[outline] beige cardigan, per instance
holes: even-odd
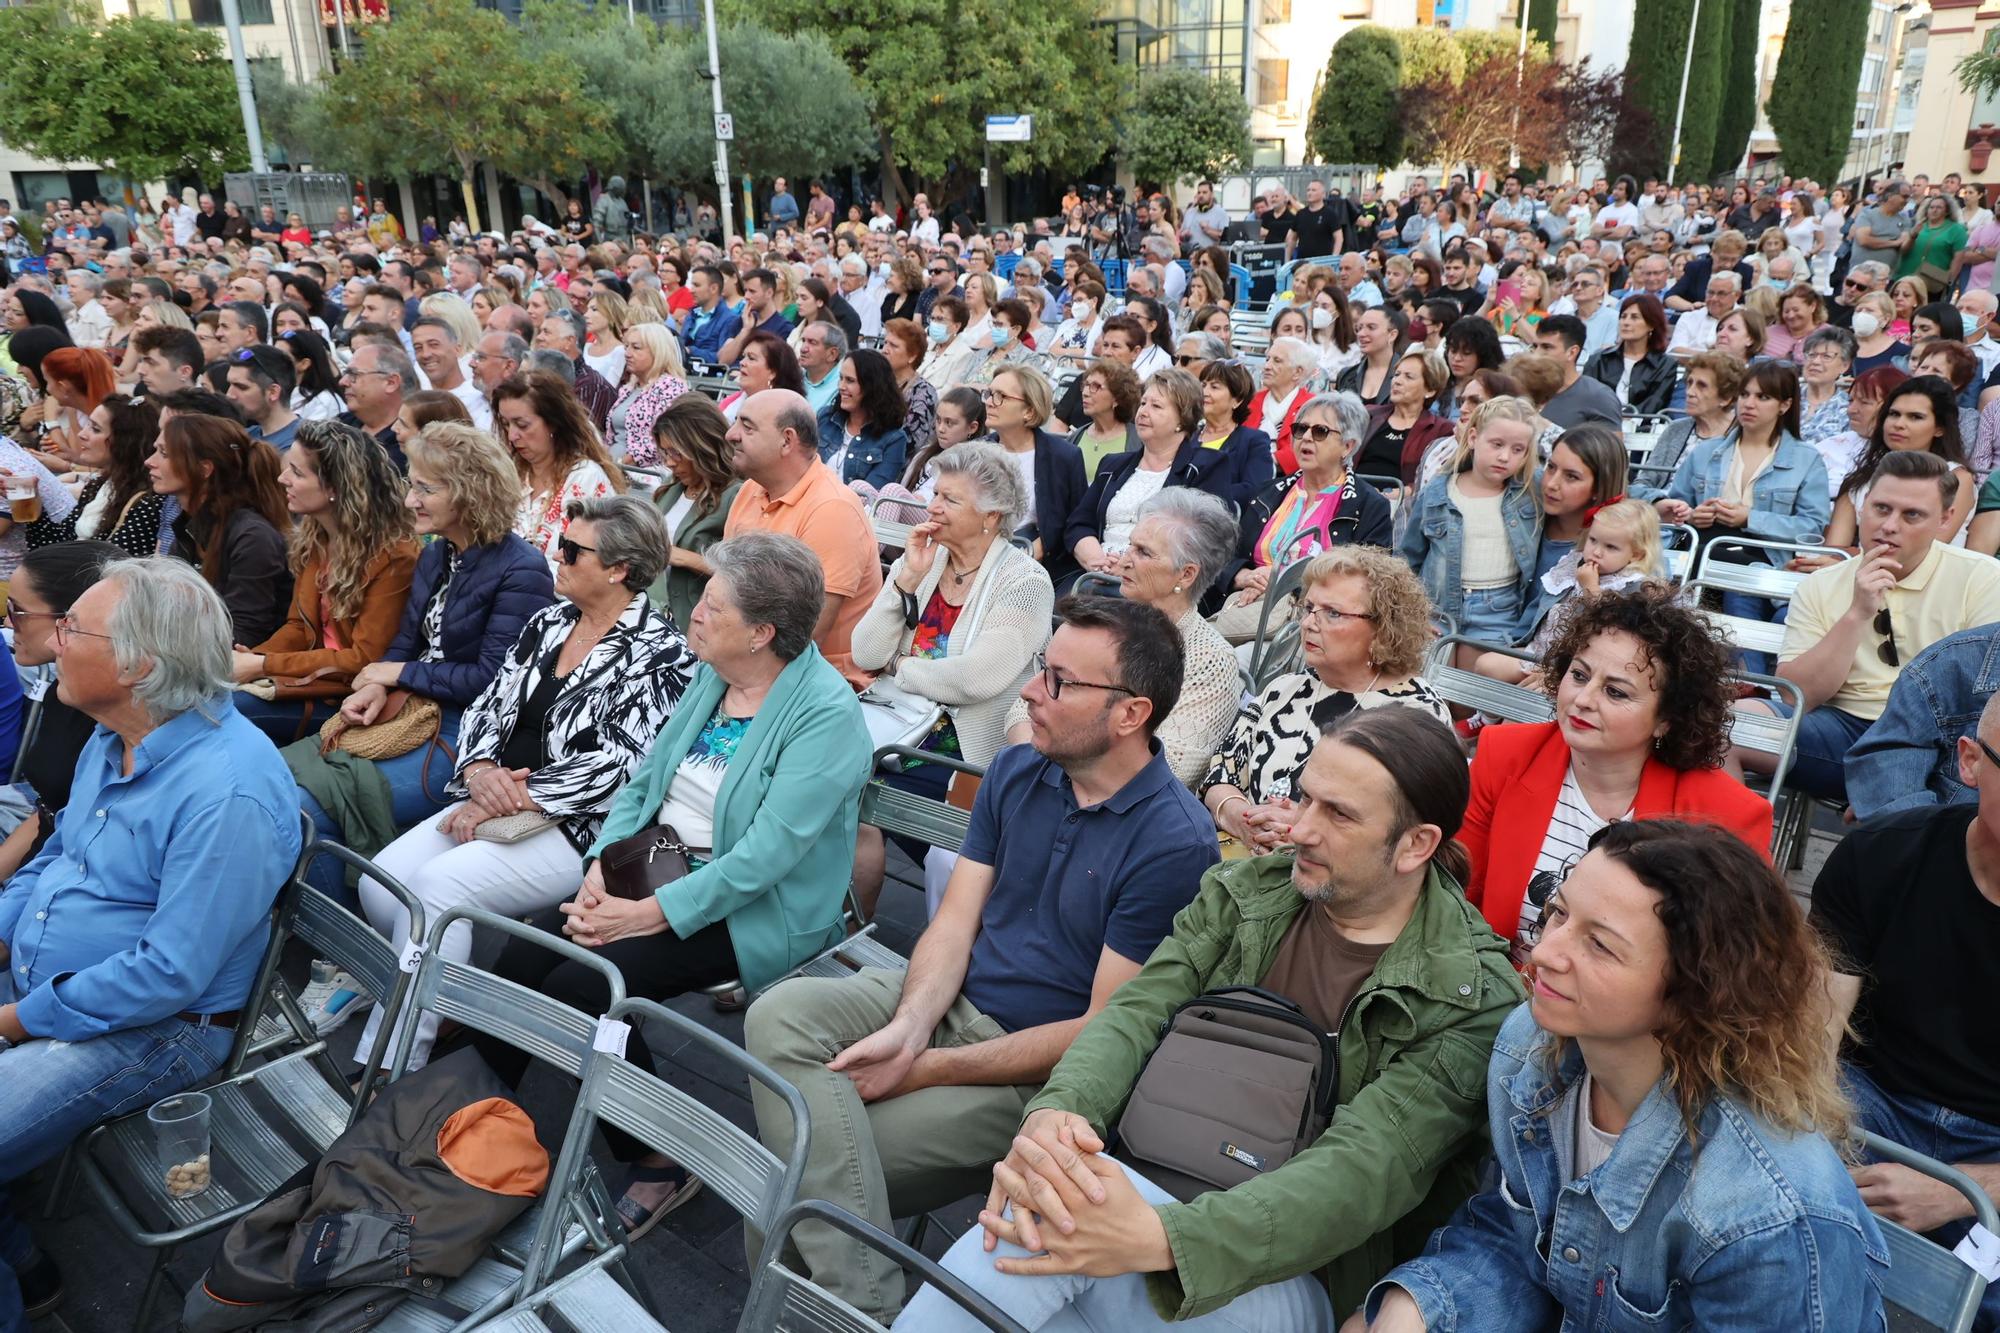
[[[964,759],[985,768],[1004,743],[1006,713],[1050,637],[1054,595],[1049,575],[1037,561],[1004,540],[993,541],[970,587],[960,622],[951,635],[942,659],[907,656],[915,631],[905,626],[896,579],[904,561],[898,557],[874,602],[852,631],[851,652],[858,668],[888,674],[898,688],[943,705],[953,720]],[[941,550],[914,595],[920,608],[927,605],[949,563]]]

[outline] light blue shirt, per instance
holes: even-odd
[[[839,387],[839,365],[837,364],[823,379],[817,382],[808,377],[804,377],[805,395],[815,416],[836,400]]]
[[[134,750],[132,773],[123,775],[123,739],[100,725],[79,756],[71,797],[43,851],[0,890],[0,939],[8,942],[20,1023],[34,1036],[74,1042],[155,1023],[183,1012],[212,1013],[243,1008],[268,939],[270,910],[301,850],[297,786],[271,740],[241,715],[226,694],[206,706],[218,721],[186,712],[154,729]]]

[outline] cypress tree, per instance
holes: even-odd
[[[1555,46],[1559,4],[1559,0],[1529,0],[1527,17],[1531,40],[1541,42],[1553,51]]]
[[[1755,124],[1758,92],[1758,46],[1759,0],[1727,0],[1729,26],[1725,38],[1725,69],[1715,145],[1710,170],[1711,175],[1733,173],[1741,162]]]
[[[1637,114],[1622,118],[1609,166],[1617,173],[1628,173],[1638,177],[1665,176],[1688,32],[1695,0],[1637,0],[1625,74],[1627,101]]]
[[[1827,182],[1837,178],[1848,151],[1870,15],[1870,0],[1814,0],[1813,4],[1793,7],[1766,109],[1789,173]]]
[[[1702,0],[1688,76],[1686,103],[1682,118],[1681,155],[1673,174],[1678,182],[1704,177],[1713,159],[1723,96],[1726,55],[1725,42],[1733,0]],[[1669,104],[1663,123],[1667,126],[1669,156],[1672,150],[1673,103]]]

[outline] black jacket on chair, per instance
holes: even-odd
[[[1299,480],[1297,475],[1279,477],[1242,505],[1237,552],[1214,581],[1201,604],[1205,614],[1213,615],[1232,592],[1237,574],[1255,564],[1254,551],[1271,517]],[[1331,522],[1331,534],[1337,545],[1369,545],[1392,551],[1394,546],[1391,502],[1377,489],[1357,476],[1355,482],[1355,506],[1346,508]]]
[[[1671,400],[1679,368],[1674,358],[1664,352],[1649,352],[1633,369],[1626,402],[1632,412],[1650,415],[1665,412]],[[1623,371],[1623,349],[1615,344],[1601,351],[1588,362],[1583,373],[1615,391]]]

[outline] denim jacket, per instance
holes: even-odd
[[[2000,687],[2000,626],[1986,625],[1957,632],[1930,646],[1903,666],[1881,716],[1849,751],[1846,760],[1846,786],[1851,807],[1859,820],[1927,805],[1976,801],[1978,792],[1961,781],[1956,752],[1958,738],[1973,735],[1985,703]]]
[[[1830,513],[1825,464],[1819,452],[1788,433],[1781,433],[1771,462],[1751,485],[1751,509],[1745,527],[1746,535],[1758,539],[1789,542],[1816,542],[1822,539]],[[1720,495],[1724,489],[1738,436],[1733,430],[1719,439],[1697,441],[1680,460],[1665,496],[1694,506]],[[1776,565],[1785,558],[1777,552],[1763,552],[1765,558]]]
[[[878,489],[901,478],[908,451],[908,437],[901,425],[881,429],[870,423],[847,449],[840,479],[844,484],[862,480]],[[830,463],[846,442],[846,416],[835,403],[818,413],[819,453],[822,460]]]
[[[1464,592],[1461,569],[1464,519],[1448,492],[1449,474],[1436,476],[1419,494],[1412,520],[1408,523],[1399,553],[1422,580],[1437,610],[1457,621],[1462,613]],[[1517,589],[1524,605],[1535,602],[1534,584],[1542,519],[1536,500],[1537,489],[1511,482],[1501,497],[1501,512],[1518,575]]]
[[[1554,1112],[1566,1088],[1581,1081],[1584,1059],[1572,1044],[1554,1078],[1541,1048],[1546,1038],[1525,1003],[1507,1018],[1488,1072],[1488,1118],[1495,1151],[1483,1188],[1431,1237],[1421,1257],[1394,1268],[1370,1294],[1366,1309],[1372,1319],[1389,1284],[1400,1286],[1416,1301],[1431,1333],[1563,1330],[1784,1330],[1788,1333],[1876,1332],[1886,1327],[1880,1287],[1889,1260],[1885,1242],[1833,1147],[1819,1135],[1786,1135],[1728,1098],[1713,1100],[1699,1118],[1697,1152],[1664,1079],[1645,1097],[1602,1166],[1565,1184],[1570,1151],[1561,1145]]]

